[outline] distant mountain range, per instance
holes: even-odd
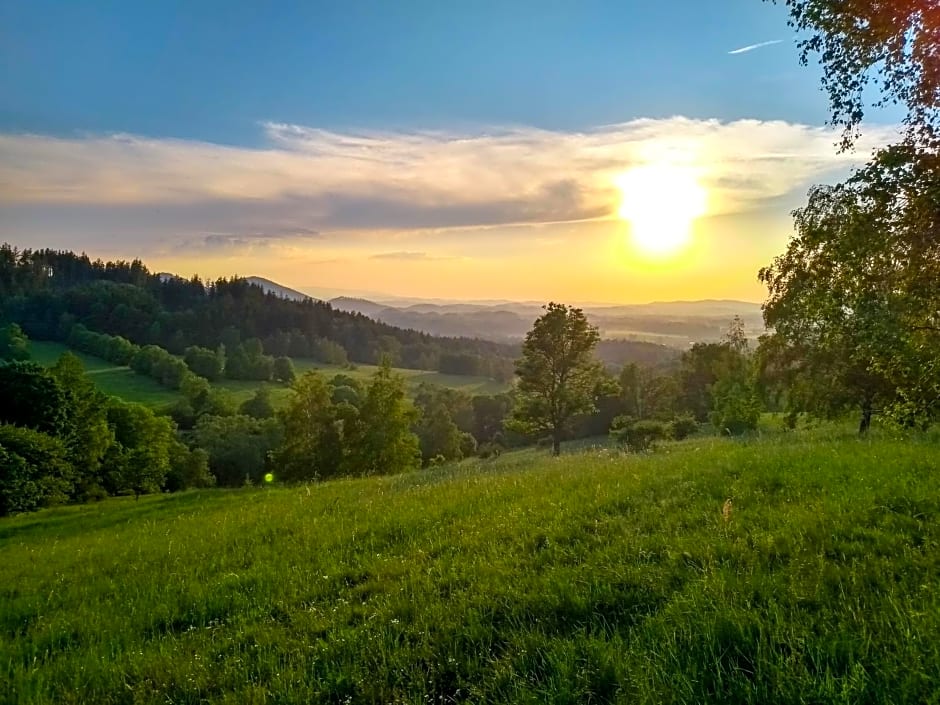
[[[733,317],[740,315],[750,336],[755,337],[764,331],[760,304],[733,300],[703,300],[656,302],[645,304],[585,306],[584,310],[591,322],[599,328],[603,338],[649,341],[683,349],[693,342],[718,340],[726,331]],[[415,329],[441,336],[471,336],[505,342],[517,341],[524,337],[534,321],[542,312],[541,305],[530,303],[501,303],[485,304],[463,303],[390,303],[350,297],[338,297],[328,301],[335,308],[364,315],[398,327]]]
[[[603,339],[643,341],[685,350],[693,342],[717,341],[726,332],[733,317],[741,316],[749,337],[755,338],[765,331],[760,304],[735,300],[699,300],[695,301],[668,301],[623,305],[586,305],[582,307],[592,323],[598,327]],[[326,300],[334,309],[355,313],[401,328],[417,330],[437,336],[477,338],[499,342],[519,342],[542,311],[541,305],[533,302],[468,302],[422,301],[413,299],[377,300],[345,296]],[[290,300],[322,300],[258,275],[245,278],[265,291]],[[166,279],[177,275],[161,272],[158,277]]]

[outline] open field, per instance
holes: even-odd
[[[178,392],[168,389],[149,377],[137,374],[128,367],[117,366],[110,362],[75,350],[70,350],[83,361],[86,371],[99,389],[108,394],[125,400],[139,403],[152,407],[160,407],[177,401],[181,396]],[[30,341],[30,352],[33,360],[43,365],[50,366],[54,365],[63,352],[71,349],[60,343],[41,341]]]
[[[72,350],[83,362],[87,371],[102,391],[126,400],[141,403],[151,407],[161,407],[174,402],[182,397],[178,392],[165,388],[149,377],[135,374],[130,368],[117,366],[102,359]],[[395,372],[405,377],[409,388],[413,390],[421,383],[426,382],[462,390],[472,395],[483,394],[494,394],[508,390],[509,386],[486,377],[449,375],[434,372],[397,368]],[[353,369],[319,363],[308,359],[293,359],[298,374],[314,368],[329,377],[338,374],[342,374],[365,381],[374,373],[377,367],[368,365],[358,365]],[[30,350],[34,360],[44,365],[53,365],[61,354],[70,348],[61,343],[41,341],[30,341]],[[239,403],[251,397],[262,383],[255,381],[223,380],[212,384],[216,387],[229,390]],[[271,382],[272,400],[276,406],[286,400],[289,390],[283,385]]]
[[[822,428],[743,442],[702,437],[666,446],[653,456],[622,456],[608,450],[572,453],[555,460],[532,450],[397,477],[339,481],[304,487],[195,492],[56,509],[0,521],[0,656],[7,703],[602,702],[657,703],[927,703],[940,701],[940,442],[925,438],[859,440],[842,431]],[[726,521],[721,508],[729,497],[734,502]]]
[[[429,383],[461,390],[473,395],[486,394],[496,394],[510,390],[508,385],[487,377],[479,376],[447,375],[437,372],[400,368],[395,368],[395,372],[402,375],[406,380],[409,387],[413,389],[422,383]],[[298,374],[309,369],[316,369],[328,376],[343,374],[365,381],[374,374],[378,367],[370,365],[356,365],[355,369],[350,370],[342,367],[322,364],[309,359],[293,359]]]

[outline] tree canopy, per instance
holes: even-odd
[[[906,134],[900,143],[879,150],[871,160],[841,185],[812,187],[807,204],[794,212],[796,233],[785,251],[758,274],[769,290],[763,314],[774,334],[763,341],[759,357],[767,378],[785,385],[790,408],[832,414],[854,405],[861,409],[860,431],[867,429],[873,411],[880,408],[902,423],[926,423],[940,414],[940,110],[940,5],[931,0],[787,0],[793,26],[810,35],[801,40],[804,63],[817,52],[824,67],[823,86],[830,96],[832,122],[845,128],[843,147],[851,146],[864,116],[866,88],[874,88],[875,104],[901,103],[906,109]]]
[[[592,355],[600,338],[597,329],[589,324],[582,310],[557,303],[549,303],[545,308],[545,313],[535,321],[523,344],[522,357],[516,362],[516,371],[519,378],[517,404],[513,414],[513,426],[520,431],[530,433],[547,432],[551,434],[553,453],[557,455],[568,423],[576,415],[593,411],[605,377],[603,367]]]
[[[790,24],[803,34],[799,42],[802,63],[807,66],[812,56],[818,56],[823,69],[822,85],[829,97],[832,124],[844,127],[843,148],[852,146],[866,111],[866,90],[873,89],[875,107],[900,103],[908,109],[905,119],[909,140],[936,143],[940,124],[940,5],[934,0],[784,0],[790,14]]]

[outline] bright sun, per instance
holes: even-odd
[[[686,245],[690,239],[692,222],[706,212],[707,198],[706,191],[691,168],[670,164],[652,164],[634,168],[618,177],[614,182],[623,195],[619,212],[620,217],[630,222],[634,246],[645,254],[658,257],[668,256],[676,253]]]

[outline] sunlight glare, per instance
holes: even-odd
[[[614,182],[623,195],[618,215],[630,223],[632,239],[635,247],[644,254],[659,257],[669,256],[678,253],[690,240],[692,222],[706,212],[707,200],[706,190],[700,183],[694,170],[688,167],[665,163],[646,165],[634,168],[618,177]]]

